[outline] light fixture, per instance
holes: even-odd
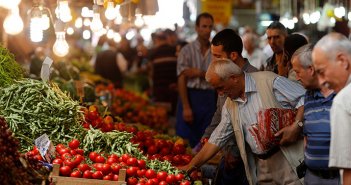
[[[0,7],[2,7],[6,9],[13,9],[14,7],[18,7],[19,3],[20,5],[21,0],[0,0]]]
[[[115,24],[119,25],[123,22],[123,18],[120,13],[120,5],[117,5],[115,8],[116,13],[116,17],[114,21]]]
[[[57,20],[55,24],[55,28],[56,40],[53,46],[53,50],[54,54],[60,57],[63,57],[67,55],[69,51],[69,46],[66,40],[65,39],[65,35],[66,33],[64,29],[64,24],[61,20]]]
[[[108,29],[107,34],[106,32],[106,37],[109,39],[113,39],[115,31],[114,33],[113,29]]]
[[[343,18],[341,17],[345,16],[346,12],[345,8],[342,6],[335,8],[334,11],[334,15],[338,18]]]
[[[144,21],[142,17],[142,14],[141,14],[139,9],[137,7],[135,15],[135,21],[134,22],[135,26],[140,27],[142,27],[144,25]]]
[[[119,43],[120,42],[122,38],[120,34],[117,32],[115,32],[113,39],[116,43]]]
[[[38,5],[34,5],[30,11],[29,16],[30,14],[30,30],[29,28],[30,34],[30,38],[32,42],[41,42],[43,39],[42,19],[40,18],[42,17],[40,7],[39,9]]]
[[[82,34],[83,35],[83,39],[87,40],[91,38],[91,32],[88,30],[84,30]]]
[[[61,21],[65,22],[68,22],[72,20],[71,9],[70,11],[69,5],[67,0],[59,0],[58,3],[58,5],[55,12],[56,12],[56,13],[57,19],[58,17]]]
[[[23,29],[23,22],[19,14],[19,10],[18,7],[13,7],[10,12],[9,15],[7,15],[4,21],[3,25],[5,32],[11,35],[15,35],[20,33]]]
[[[84,18],[83,25],[89,27],[91,24],[91,20],[88,18]]]
[[[68,27],[66,31],[67,34],[69,35],[73,35],[74,33],[74,29],[72,27]]]
[[[114,6],[114,2],[110,1],[108,2],[107,3],[107,7],[105,12],[105,16],[108,20],[112,20],[116,18],[117,14],[116,15],[116,10]]]
[[[83,21],[81,17],[78,17],[75,21],[75,27],[77,28],[81,28],[83,25]]]
[[[103,27],[103,25],[100,19],[100,15],[98,7],[98,5],[93,5],[93,9],[94,13],[92,21],[90,27],[93,32],[99,32]]]
[[[39,8],[41,11],[42,27],[43,30],[46,30],[50,28],[50,22],[51,14],[49,9],[45,7],[41,4],[40,6],[39,4]]]

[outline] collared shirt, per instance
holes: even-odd
[[[257,115],[259,111],[262,107],[261,98],[257,91],[256,85],[254,80],[250,74],[245,73],[245,93],[246,99],[242,100],[240,97],[232,101],[238,102],[238,106],[240,123],[243,129],[245,140],[249,145],[253,153],[259,154],[254,138],[249,133],[249,127],[257,123]],[[277,100],[283,108],[297,108],[303,105],[304,101],[303,96],[305,92],[304,88],[299,84],[295,82],[291,81],[284,77],[278,76],[273,83],[273,93]],[[230,113],[226,106],[223,106],[222,110],[222,114],[221,121],[217,127],[211,135],[209,142],[219,147],[223,147],[230,138],[234,137],[234,133],[230,117]]]
[[[248,59],[249,62],[250,60],[250,64],[259,70],[263,70],[267,63],[266,62],[267,58],[263,51],[258,48],[256,48],[250,56],[246,50],[243,50],[242,55],[244,57]]]
[[[311,90],[306,92],[305,96],[304,105],[304,122],[303,134],[307,137],[307,141],[305,151],[305,163],[309,168],[317,170],[321,169],[325,170],[328,169],[329,154],[330,142],[330,110],[335,93],[330,94],[328,97],[324,97],[320,90]]]
[[[347,84],[334,98],[331,110],[331,137],[330,148],[329,167],[346,168],[351,169],[351,146],[350,142],[351,138],[351,76],[350,74]]]
[[[210,64],[211,60],[211,53],[209,48],[205,54],[206,55],[202,55],[201,50],[201,45],[199,41],[195,40],[194,42],[190,43],[183,47],[179,54],[177,62],[177,75],[179,76],[185,69],[194,68],[200,69],[202,71],[206,72]],[[213,89],[213,87],[203,78],[195,77],[197,78],[189,78],[187,81],[187,87],[189,88],[204,89]]]

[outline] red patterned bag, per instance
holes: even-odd
[[[258,124],[252,125],[249,129],[250,134],[252,135],[257,145],[258,153],[263,154],[267,152],[271,149],[278,145],[280,138],[275,138],[274,134],[283,128],[290,125],[294,123],[297,110],[286,109],[274,108],[270,108],[259,111],[258,116]]]

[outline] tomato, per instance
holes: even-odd
[[[65,145],[61,144],[57,144],[59,145],[56,145],[56,151],[58,152],[60,149],[65,148]]]
[[[82,156],[83,155],[78,154],[74,156],[73,161],[75,164],[77,166],[86,159]]]
[[[101,170],[104,175],[106,175],[110,173],[111,172],[111,168],[109,164],[103,164],[102,169],[103,170]]]
[[[127,175],[128,176],[130,177],[136,175],[137,171],[137,168],[133,167],[129,167],[129,169],[128,167],[126,171]]]
[[[167,177],[168,173],[167,175],[167,172],[161,171],[157,173],[157,178],[161,181],[165,181]]]
[[[91,168],[88,164],[84,164],[82,163],[80,164],[79,164],[77,168],[82,172],[89,171],[91,170]]]
[[[133,166],[137,166],[138,163],[137,158],[132,157],[128,159],[126,163],[128,164],[126,165]]]
[[[146,172],[146,170],[144,169],[140,169],[142,170],[137,170],[137,175],[139,178],[144,177],[144,176]]]
[[[71,172],[71,168],[68,166],[62,166],[64,167],[60,167],[59,172],[60,170],[60,175],[67,176],[69,176]]]
[[[187,154],[183,154],[185,155],[182,155],[182,159],[184,164],[188,164],[192,159],[192,156]]]
[[[77,154],[76,150],[72,150],[69,152],[73,155],[76,155]]]
[[[118,161],[118,159],[110,157],[108,158],[106,163],[111,165],[111,164],[119,162]]]
[[[99,119],[99,113],[96,111],[89,111],[87,117],[88,120],[94,122],[98,117]]]
[[[98,117],[91,122],[91,126],[95,128],[100,128],[103,123],[103,122],[101,117]]]
[[[79,170],[73,170],[75,171],[71,172],[70,177],[80,178],[82,174],[81,173]]]
[[[176,155],[172,157],[174,158],[172,160],[174,165],[177,165],[182,164],[182,157],[180,155]]]
[[[176,180],[175,175],[171,174],[169,174],[166,178],[166,182],[170,184],[173,184],[171,183],[176,182]]]
[[[147,154],[152,155],[157,153],[157,147],[153,145],[151,146],[147,149]]]
[[[117,154],[111,154],[111,155],[107,157],[109,158],[115,158],[118,162],[119,158]]]
[[[186,180],[185,180],[181,182],[180,185],[191,185],[190,181]]]
[[[67,166],[68,166],[72,169],[73,169],[77,166],[75,162],[74,163],[73,159],[65,159],[63,162],[64,165]]]
[[[94,152],[90,152],[89,155],[89,159],[93,162],[95,162],[96,157],[99,155],[98,153]]]
[[[146,169],[145,176],[146,178],[151,179],[157,177],[156,172],[154,170],[150,169],[148,169],[147,171]]]
[[[140,169],[145,169],[146,167],[146,162],[145,161],[141,159],[142,160],[137,160],[138,166]]]
[[[111,175],[105,175],[103,178],[103,180],[112,180],[113,176]]]
[[[74,150],[76,153],[81,155],[84,156],[84,150],[82,149],[78,149],[80,148]]]
[[[109,132],[113,130],[114,128],[114,127],[113,123],[102,123],[101,126],[101,131],[105,132]]]
[[[112,179],[114,181],[118,181],[119,180],[119,176],[117,174],[113,174]]]
[[[184,175],[181,173],[177,173],[179,174],[175,175],[176,180],[178,181],[182,181],[184,179]]]
[[[61,159],[64,159],[62,160],[67,159],[71,159],[73,155],[70,153],[64,153],[64,154],[59,156],[61,156]]]
[[[111,169],[114,174],[119,174],[119,170],[122,168],[121,165],[118,164],[118,163],[115,163],[111,164]]]
[[[165,162],[165,160],[170,162],[173,163],[173,156],[171,155],[165,155],[167,156],[163,156],[162,158]]]
[[[61,156],[66,153],[70,153],[70,149],[66,148],[60,148],[62,149],[58,149],[60,150],[58,151]]]
[[[53,160],[52,164],[57,164],[61,166],[62,166],[63,162],[63,160],[59,158],[57,158]]]
[[[184,146],[185,145],[179,144],[175,144],[173,147],[172,152],[175,154],[184,154],[186,150]]]
[[[78,148],[80,144],[80,141],[76,139],[74,139],[68,143],[69,148],[73,149],[73,150]]]
[[[95,171],[92,175],[93,178],[96,179],[102,179],[103,177],[103,173],[100,171]]]
[[[135,177],[129,177],[127,180],[127,184],[130,185],[135,185],[139,182],[138,181]]]
[[[199,173],[199,172],[195,170],[191,172],[189,176],[190,176],[191,180],[195,180],[194,181],[199,179],[199,177],[200,177],[198,173]]]
[[[93,166],[97,171],[102,171],[103,167],[103,163],[94,163]]]
[[[85,170],[83,173],[83,178],[86,178],[91,179],[92,177],[93,172],[92,172],[89,170]]]
[[[123,154],[121,157],[122,161],[126,163],[127,163],[127,161],[130,157],[131,156],[127,154]]]
[[[164,147],[160,150],[160,154],[163,155],[168,155],[170,153],[170,149],[168,147]]]
[[[157,178],[153,178],[152,180],[154,184],[158,185],[159,184],[159,180]]]
[[[159,185],[167,185],[169,184],[165,181],[161,181],[160,183],[159,181]]]
[[[38,161],[43,161],[44,160],[40,154],[38,154],[34,156],[34,159]]]
[[[105,161],[106,161],[104,157],[100,155],[99,155],[95,158],[95,162],[98,163],[105,163]]]
[[[152,179],[148,179],[146,183],[144,184],[147,185],[154,185],[154,183]]]

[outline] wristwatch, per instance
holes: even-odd
[[[296,123],[301,129],[304,125],[304,123],[302,121],[298,120],[297,119]]]

